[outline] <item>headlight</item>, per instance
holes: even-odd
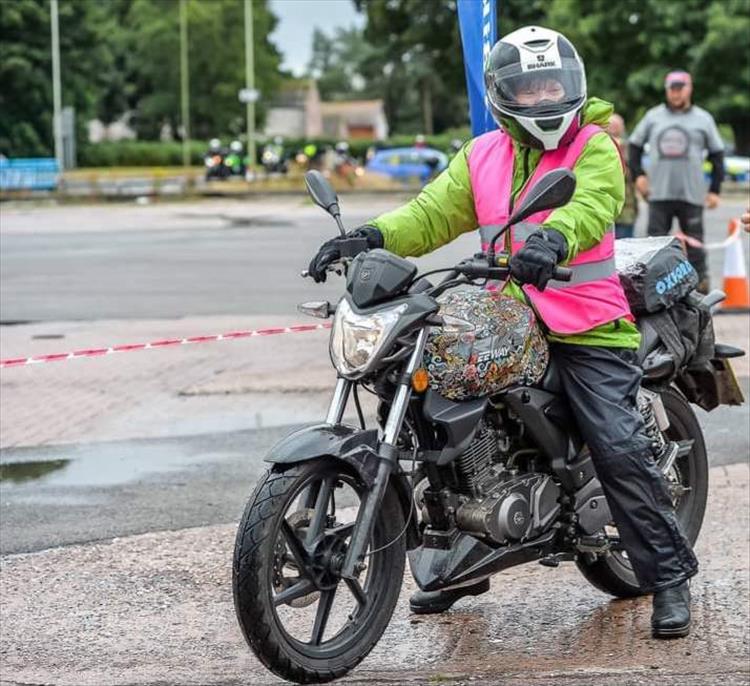
[[[330,356],[335,367],[342,376],[350,377],[364,374],[381,349],[400,316],[408,307],[405,303],[393,308],[386,309],[367,315],[360,315],[354,312],[346,299],[342,299],[337,308],[330,343]]]

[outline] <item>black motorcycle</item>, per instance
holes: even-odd
[[[342,260],[331,269],[347,273],[346,293],[334,309],[326,302],[302,305],[300,310],[323,318],[335,313],[329,352],[338,377],[326,422],[295,432],[276,445],[265,459],[272,464],[249,499],[237,533],[233,570],[234,607],[246,641],[264,665],[281,677],[301,683],[326,682],[348,673],[370,652],[388,626],[401,589],[406,556],[419,588],[430,591],[475,583],[512,566],[531,561],[553,566],[573,560],[590,583],[619,598],[640,595],[639,587],[620,540],[586,446],[581,441],[552,363],[537,386],[509,386],[496,395],[454,402],[431,390],[422,359],[431,329],[447,326],[437,298],[444,291],[508,278],[507,255],[494,254],[494,243],[510,226],[543,209],[558,207],[570,200],[576,180],[568,170],[555,170],[540,180],[492,243],[489,251],[455,265],[437,286],[419,276],[415,265],[384,250],[365,251],[364,239],[345,239]],[[701,528],[707,496],[708,465],[703,433],[689,402],[708,408],[743,402],[727,358],[744,352],[718,343],[702,367],[677,358],[647,321],[638,322],[644,333],[640,359],[645,376],[639,402],[682,529],[693,543]],[[308,172],[305,179],[314,201],[333,216],[343,234],[337,197],[320,173]],[[378,426],[367,429],[358,394],[364,388],[379,398]],[[361,426],[348,426],[341,421],[351,397]],[[717,290],[699,302],[706,313],[724,297]],[[559,266],[553,278],[568,281],[571,272]]]

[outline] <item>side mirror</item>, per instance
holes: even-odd
[[[316,204],[334,217],[340,214],[337,195],[325,177],[318,170],[311,170],[306,172],[304,178],[307,190],[309,194]]]
[[[572,198],[576,185],[576,177],[570,170],[561,168],[553,170],[544,175],[534,186],[532,190],[528,193],[521,204],[513,214],[508,224],[515,224],[540,211],[557,208],[566,204]]]

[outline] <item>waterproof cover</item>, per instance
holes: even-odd
[[[543,377],[549,358],[548,344],[536,322],[535,313],[526,305],[497,291],[473,289],[452,292],[439,298],[440,308],[439,315],[447,319],[445,327],[433,329],[427,341],[423,363],[429,374],[431,388],[449,400],[465,400],[492,395],[512,385],[533,385]]]
[[[668,236],[616,240],[615,246],[615,257],[618,274],[633,313],[651,313],[668,308],[688,295],[699,283],[698,274],[688,260],[678,239]]]

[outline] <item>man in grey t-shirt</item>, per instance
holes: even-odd
[[[723,144],[712,115],[691,103],[692,81],[689,73],[682,71],[669,72],[665,80],[666,102],[649,110],[630,136],[629,160],[631,172],[639,192],[649,203],[648,234],[654,236],[666,235],[670,231],[673,218],[677,217],[682,232],[703,242],[703,205],[712,208],[717,207],[723,172]],[[706,292],[709,288],[705,252],[702,248],[687,245],[688,257],[698,273],[701,281],[699,290]],[[704,149],[708,151],[708,158],[712,165],[711,181],[707,194],[702,171]],[[650,169],[647,177],[640,164],[645,143],[649,143]]]

